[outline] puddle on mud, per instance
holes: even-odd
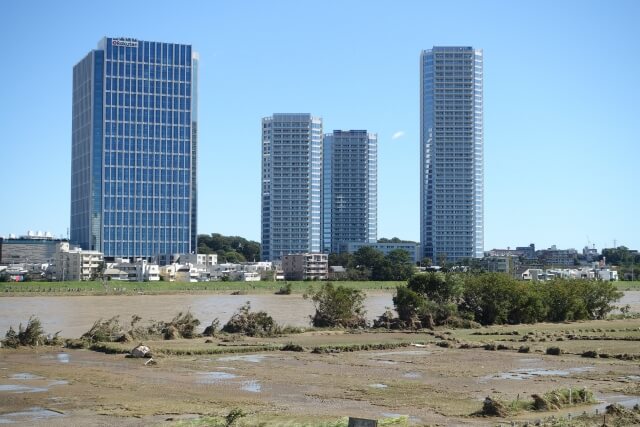
[[[69,383],[68,381],[64,380],[56,380],[49,382],[48,387],[63,385],[68,385]]]
[[[69,354],[65,353],[58,353],[56,356],[57,360],[61,363],[69,363],[70,359],[70,358]]]
[[[626,395],[601,395],[597,398],[603,402],[593,407],[594,410],[603,411],[605,410],[607,406],[613,403],[616,403],[628,409],[632,409],[636,405],[640,405],[640,397],[636,396]]]
[[[21,385],[7,384],[0,384],[0,392],[10,392],[16,394],[24,393],[28,393],[47,392],[48,388],[37,387],[33,387]]]
[[[251,381],[245,381],[242,383],[241,390],[254,393],[259,393],[262,391],[262,387],[260,383],[259,382],[254,380],[249,380]]]
[[[248,355],[230,356],[219,358],[218,361],[243,361],[253,363],[259,363],[263,361],[267,357],[269,356],[265,355],[262,355],[258,354],[256,355]]]
[[[374,361],[378,362],[382,364],[392,365],[396,365],[399,363],[395,361],[388,360],[372,359]]]
[[[534,369],[524,368],[506,372],[490,375],[480,378],[480,382],[485,382],[489,380],[522,380],[544,376],[568,376],[573,373],[585,372],[594,369],[591,365],[586,367],[569,368],[564,370],[552,369]]]
[[[10,376],[9,379],[16,380],[40,380],[45,378],[29,373],[17,373]]]
[[[542,362],[542,359],[540,358],[521,358],[523,359],[518,359],[519,362],[524,363],[533,363]]]
[[[378,383],[374,383],[376,384],[369,384],[369,387],[373,388],[382,389],[387,388],[388,386],[384,384]]]
[[[400,417],[405,417],[410,421],[414,423],[420,423],[422,419],[413,416],[405,415],[407,414],[391,413],[384,412],[380,414],[386,418],[395,419],[402,418]]]
[[[229,373],[223,372],[217,372],[200,372],[199,374],[200,378],[195,382],[198,384],[214,384],[233,379],[237,378],[237,375]]]
[[[379,356],[383,356],[402,355],[418,355],[423,356],[430,355],[434,352],[427,350],[408,350],[404,351],[398,351],[382,353],[376,354]]]
[[[46,409],[38,407],[34,407],[25,411],[2,414],[0,414],[0,424],[11,424],[19,422],[21,423],[64,416],[64,414]]]
[[[420,373],[416,372],[409,372],[402,375],[404,376],[402,377],[414,379],[421,378],[422,376]]]

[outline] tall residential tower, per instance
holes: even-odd
[[[356,130],[344,131],[336,130],[332,133],[324,135],[323,182],[323,251],[333,253],[342,252],[341,247],[349,243],[377,243],[377,135],[369,133],[365,130]]]
[[[481,50],[470,47],[435,47],[422,52],[420,61],[421,81],[421,160],[421,244],[424,257],[430,257],[435,263],[444,258],[449,262],[465,258],[479,258],[483,256],[484,223],[483,218],[484,184],[483,173],[483,55]]]
[[[321,198],[322,176],[322,119],[314,117],[309,114],[276,114],[262,119],[262,260],[279,260],[286,254],[321,252]]]
[[[143,41],[127,38],[106,38],[73,68],[72,166],[71,175],[71,241],[85,249],[102,251],[105,257],[146,258],[169,253],[196,252],[197,194],[196,172],[197,164],[197,74],[198,57],[190,45]]]

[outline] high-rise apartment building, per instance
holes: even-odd
[[[198,57],[190,45],[143,41],[127,38],[105,37],[73,70],[72,168],[71,175],[71,241],[85,249],[102,251],[106,257],[152,257],[159,254],[195,252],[197,243],[197,77]]]
[[[339,253],[341,246],[348,243],[377,243],[377,135],[363,130],[344,131],[336,130],[332,133],[324,135],[323,180],[323,252]]]
[[[300,253],[316,253],[321,251],[321,206],[322,168],[322,119],[314,117],[309,114],[276,114],[262,119],[262,260],[280,260],[284,255]]]
[[[483,216],[484,182],[483,175],[483,55],[481,50],[470,47],[436,47],[422,52],[420,65],[421,77],[421,200],[421,245],[424,256],[438,263],[444,256],[448,262],[464,258],[479,258],[483,256],[484,225]]]

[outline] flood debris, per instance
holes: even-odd
[[[152,354],[150,349],[149,347],[142,344],[139,344],[139,345],[133,348],[129,353],[130,357],[137,358],[152,358]]]
[[[640,410],[635,408],[632,410],[626,408],[619,404],[615,403],[608,405],[605,409],[606,414],[610,415],[616,418],[617,425],[636,425],[640,423]]]
[[[476,414],[483,416],[489,416],[506,417],[509,411],[504,404],[497,400],[487,396],[483,402],[483,406],[481,410]]]

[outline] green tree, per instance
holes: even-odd
[[[341,253],[330,253],[328,259],[330,266],[342,266],[346,268],[353,266],[353,255],[347,252],[343,252]]]
[[[363,267],[372,270],[376,267],[382,264],[384,258],[384,254],[380,251],[368,246],[364,246],[360,248],[353,254],[354,258],[354,263],[357,268],[361,268]]]
[[[396,294],[393,298],[393,303],[399,318],[404,322],[410,322],[418,318],[418,314],[421,313],[426,305],[426,299],[420,294],[405,286],[398,286],[396,289]]]
[[[460,275],[452,273],[431,272],[428,272],[415,275],[409,279],[407,287],[420,294],[432,301],[438,304],[456,303],[463,292],[463,281]]]
[[[312,288],[304,296],[305,299],[311,298],[315,308],[315,313],[311,318],[313,326],[320,327],[342,327],[349,328],[366,326],[365,312],[364,305],[365,295],[361,290],[339,286],[335,286],[330,281],[321,286],[319,290],[314,292]]]

